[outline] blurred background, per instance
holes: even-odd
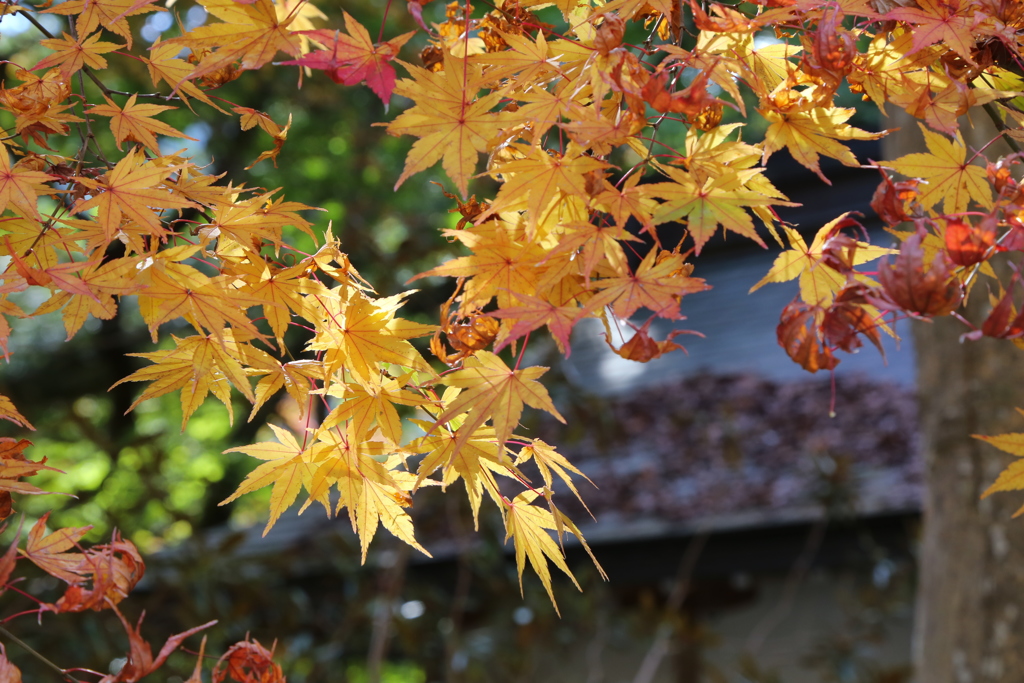
[[[287,404],[268,405],[253,421],[229,423],[223,405],[208,401],[180,433],[180,406],[173,392],[124,414],[140,390],[131,384],[105,389],[146,363],[125,355],[154,349],[140,317],[126,306],[113,321],[94,320],[69,344],[58,314],[17,322],[10,363],[0,368],[0,388],[37,427],[32,454],[65,471],[36,477],[40,487],[72,494],[19,501],[28,522],[52,508],[52,526],[94,526],[86,541],[103,542],[116,527],[139,546],[148,561],[148,576],[125,607],[130,620],[146,609],[144,633],[157,647],[166,636],[214,618],[208,652],[218,653],[248,633],[275,649],[290,681],[412,682],[473,681],[898,683],[909,679],[915,541],[921,491],[912,349],[890,344],[885,362],[872,348],[842,361],[834,381],[804,374],[776,345],[774,325],[796,286],[770,285],[748,297],[775,255],[734,241],[712,244],[695,267],[715,289],[683,301],[684,327],[707,335],[681,339],[689,350],[640,366],[609,352],[597,325],[580,324],[569,360],[541,339],[530,343],[538,361],[554,367],[546,377],[568,427],[528,415],[524,428],[561,448],[594,482],[579,484],[590,511],[568,505],[610,578],[603,582],[578,546],[565,545],[583,592],[557,580],[560,617],[529,572],[520,587],[499,520],[485,515],[476,531],[461,491],[422,490],[413,513],[431,559],[379,535],[364,566],[347,520],[289,514],[263,538],[269,489],[221,507],[252,466],[250,458],[224,449],[271,438],[263,424],[288,418]],[[330,223],[356,267],[384,296],[402,291],[411,277],[458,253],[440,234],[460,218],[433,180],[452,190],[438,167],[392,190],[411,142],[372,127],[410,104],[395,96],[388,112],[368,88],[338,86],[318,72],[298,86],[296,67],[246,73],[214,94],[293,125],[275,166],[269,161],[244,169],[272,140],[198,104],[202,123],[183,110],[163,119],[195,139],[185,150],[237,184],[283,190],[287,199],[326,209],[308,216],[321,231]],[[12,625],[20,637],[63,664],[115,670],[126,646],[121,626],[107,613],[23,618]],[[822,163],[843,199],[822,206],[819,180],[779,152],[770,164],[770,178],[801,207],[782,214],[809,235],[843,211],[868,209],[878,173]],[[0,50],[10,80],[17,65],[32,66],[45,54],[29,22],[9,15],[0,21]],[[404,310],[412,318],[433,324],[454,283],[427,277]],[[152,90],[143,64],[121,58],[107,85],[123,90]],[[137,40],[150,43],[179,33],[171,13],[159,13],[138,24]],[[344,7],[375,34],[384,3],[346,0]],[[393,5],[384,30],[387,37],[417,28],[400,2]],[[207,21],[201,6],[179,1],[172,10],[187,29]],[[181,653],[155,677],[180,682],[191,670],[191,658]],[[12,646],[8,652],[30,680],[48,680],[40,668]],[[877,131],[878,112],[864,107],[850,123]],[[56,581],[36,576],[29,591],[56,596]],[[686,133],[668,122],[658,134],[671,145]],[[859,159],[880,158],[877,144],[852,146]],[[32,606],[8,592],[4,616]],[[340,9],[322,2],[328,26],[341,26]],[[422,35],[405,46],[401,58],[416,63]],[[424,7],[427,21],[443,21],[442,2]],[[60,16],[38,16],[53,33],[66,28]],[[765,125],[754,114],[747,133],[754,139]],[[619,154],[611,160],[623,170],[636,161]],[[3,423],[0,435],[24,436]],[[168,153],[183,141],[166,140]]]

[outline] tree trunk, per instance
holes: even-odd
[[[961,343],[958,338],[967,328],[949,317],[932,323],[916,323],[913,332],[917,355],[921,434],[925,468],[924,521],[919,557],[919,579],[913,655],[917,683],[1018,683],[1024,679],[1024,519],[1010,519],[1024,501],[1024,495],[1001,492],[981,501],[980,496],[1012,458],[970,435],[1024,431],[1024,418],[1013,410],[1024,405],[1024,352],[1009,341],[989,340]],[[924,151],[916,124],[903,119],[892,122],[904,128],[886,148],[887,159],[913,151]],[[967,317],[977,324],[989,310],[985,279],[981,279],[969,302]],[[969,147],[979,148],[992,138],[992,129],[971,134],[963,123]],[[978,109],[975,122],[986,115]]]

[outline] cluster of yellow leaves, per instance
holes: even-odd
[[[516,434],[525,405],[562,418],[539,379],[547,368],[521,366],[497,355],[545,326],[568,355],[573,325],[588,316],[635,331],[616,353],[643,362],[680,346],[647,334],[654,318],[682,319],[682,298],[709,289],[690,263],[718,233],[739,235],[766,247],[759,225],[785,250],[761,284],[799,279],[801,297],[784,312],[779,341],[809,370],[835,367],[832,349],[854,350],[863,335],[877,345],[883,309],[927,316],[948,311],[959,302],[946,269],[922,263],[939,252],[948,222],[975,203],[1008,231],[1020,210],[1011,176],[971,164],[956,121],[969,107],[1018,96],[1022,80],[997,64],[1001,50],[1017,54],[1020,19],[1006,3],[923,0],[914,8],[881,9],[867,0],[773,0],[753,10],[683,4],[698,34],[687,36],[678,4],[664,0],[561,0],[562,25],[545,25],[535,12],[547,3],[499,0],[491,12],[453,1],[442,22],[429,27],[420,66],[396,58],[411,33],[374,44],[369,31],[346,12],[344,32],[318,24],[327,18],[307,0],[199,0],[214,20],[151,46],[143,59],[154,85],[190,109],[196,101],[270,135],[274,146],[254,161],[275,160],[289,130],[262,112],[212,97],[212,89],[272,62],[320,70],[345,86],[364,82],[387,104],[393,91],[412,103],[386,125],[390,135],[415,137],[397,185],[439,162],[461,198],[462,222],[445,234],[469,252],[421,274],[459,279],[439,330],[397,315],[410,292],[380,297],[361,279],[330,232],[311,224],[311,208],[281,198],[277,192],[219,183],[189,158],[161,153],[158,137],[186,138],[158,117],[175,107],[116,93],[103,86],[103,70],[133,44],[130,17],[163,10],[150,0],[71,0],[45,11],[73,17],[75,30],[41,42],[53,53],[0,90],[0,107],[15,123],[0,145],[0,253],[10,258],[0,278],[0,343],[6,351],[13,319],[60,310],[70,339],[89,317],[111,319],[126,296],[134,296],[155,342],[163,325],[181,319],[194,332],[139,356],[152,363],[121,381],[148,382],[136,402],[178,391],[185,423],[210,393],[232,410],[236,392],[252,404],[250,419],[285,391],[307,423],[299,430],[271,426],[276,439],[234,449],[261,461],[230,499],[272,486],[269,528],[292,503],[320,504],[332,515],[345,509],[365,551],[379,526],[420,550],[408,509],[419,486],[463,482],[475,516],[486,495],[502,514],[521,572],[528,561],[552,593],[548,562],[570,574],[554,536],[581,533],[554,503],[555,477],[575,495],[577,470],[547,443]],[[890,253],[840,232],[851,221],[844,215],[822,227],[809,247],[795,226],[780,225],[773,207],[792,205],[765,175],[765,164],[781,149],[822,178],[821,156],[859,166],[846,142],[882,136],[850,125],[853,110],[835,104],[843,82],[881,107],[890,102],[925,120],[930,153],[903,157],[892,169],[920,179],[921,189],[884,180],[877,202],[892,226],[913,219],[917,234],[876,279],[854,268]],[[115,149],[101,150],[84,138],[76,156],[60,156],[47,143],[79,124],[110,129]],[[725,110],[747,116],[751,104],[768,125],[763,141],[743,141],[740,123],[722,123]],[[31,286],[48,289],[49,299],[28,313],[11,296]],[[493,198],[466,201],[471,181],[481,175],[499,182]],[[657,138],[666,119],[689,126],[678,150]],[[433,354],[453,368],[438,373],[411,340],[434,334]],[[103,101],[80,106],[79,72],[103,89]],[[305,348],[291,353],[286,338],[293,324],[313,331]],[[296,253],[287,239],[298,230],[320,245],[313,254]],[[623,41],[626,31],[642,25],[649,34],[643,49]],[[29,426],[9,401],[0,396],[0,417]],[[686,228],[682,240],[667,245],[666,223]],[[1024,117],[1012,102],[1000,110],[1013,121]],[[759,41],[770,30],[798,40]],[[327,419],[316,421],[316,401],[327,407]],[[393,61],[409,75],[397,82]],[[409,3],[422,23],[422,2]]]

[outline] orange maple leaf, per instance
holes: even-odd
[[[77,36],[89,36],[100,26],[124,38],[129,49],[132,47],[132,33],[126,17],[156,11],[167,11],[162,8],[150,6],[157,0],[105,0],[101,2],[94,0],[69,0],[56,6],[43,10],[44,12],[65,15],[78,15],[75,26]]]
[[[197,48],[217,49],[207,55],[186,78],[193,80],[240,62],[241,70],[258,69],[271,61],[280,50],[297,57],[301,51],[300,37],[288,28],[298,16],[295,11],[280,20],[272,0],[256,0],[250,4],[241,4],[232,0],[202,0],[201,4],[212,14],[224,22],[201,26],[180,37],[165,42],[186,46],[196,52]]]
[[[514,296],[520,300],[520,305],[489,312],[488,315],[497,318],[512,319],[513,325],[501,338],[494,348],[495,353],[499,352],[513,341],[534,330],[546,325],[567,359],[571,354],[570,339],[571,331],[583,314],[583,310],[573,302],[567,305],[557,306],[550,301],[513,291]]]
[[[41,45],[54,51],[54,54],[48,56],[39,61],[32,69],[35,70],[57,66],[65,77],[69,77],[86,65],[94,69],[105,69],[108,65],[106,60],[101,55],[126,46],[100,40],[101,34],[97,32],[83,40],[79,40],[64,31],[63,37],[39,41]]]
[[[156,235],[163,235],[167,231],[162,227],[159,215],[153,209],[193,207],[194,203],[176,196],[164,185],[165,181],[178,167],[147,160],[142,150],[136,149],[131,151],[100,179],[78,178],[78,182],[97,192],[93,192],[91,197],[75,204],[74,212],[82,212],[95,207],[98,211],[97,220],[102,226],[108,242],[114,239],[121,226],[122,216],[126,216]]]
[[[940,42],[957,52],[967,63],[974,64],[971,52],[977,41],[972,31],[976,23],[974,13],[977,5],[969,0],[918,0],[917,7],[897,7],[886,13],[885,18],[906,22],[914,26],[912,31],[913,43],[907,56],[933,44]]]
[[[76,546],[78,542],[93,527],[66,528],[57,530],[47,535],[45,534],[46,522],[51,513],[47,512],[34,524],[28,535],[26,547],[18,552],[45,572],[69,584],[77,584],[83,582],[81,564],[85,557],[81,552],[65,552]]]
[[[12,168],[6,146],[0,141],[0,214],[9,206],[18,214],[27,218],[40,220],[40,216],[37,206],[37,196],[46,192],[45,183],[57,180],[55,176],[39,171],[33,170],[22,162],[18,162]]]
[[[689,277],[690,269],[679,253],[661,252],[653,248],[633,273],[622,277],[605,278],[594,282],[595,286],[603,290],[600,295],[594,297],[587,306],[588,311],[610,304],[614,314],[621,319],[627,319],[642,307],[648,309],[658,316],[671,319],[682,319],[679,309],[681,296],[711,289],[703,279]]]
[[[139,142],[156,154],[160,154],[159,144],[156,139],[155,134],[195,141],[197,140],[182,133],[165,123],[150,118],[162,112],[177,109],[173,107],[151,104],[137,104],[137,95],[131,94],[123,109],[106,97],[106,105],[94,105],[89,109],[90,113],[111,117],[110,126],[119,150],[125,140]]]

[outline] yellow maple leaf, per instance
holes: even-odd
[[[384,299],[372,300],[354,288],[345,288],[341,295],[328,299],[313,297],[318,305],[317,333],[307,348],[325,352],[323,360],[330,374],[343,369],[348,371],[357,382],[371,388],[376,381],[380,363],[391,363],[407,368],[429,372],[429,366],[407,339],[432,333],[434,327],[409,325],[395,318],[395,312],[409,292]]]
[[[466,418],[455,447],[461,447],[474,431],[490,419],[495,429],[495,435],[498,443],[503,444],[508,440],[517,425],[525,404],[546,411],[564,423],[564,419],[554,406],[546,389],[537,380],[549,369],[537,366],[516,370],[510,368],[496,355],[487,351],[478,351],[474,356],[466,359],[462,369],[444,376],[441,381],[448,386],[462,388],[463,392],[448,404],[445,411],[437,418],[436,426],[440,426],[454,417],[466,412]]]
[[[505,516],[506,530],[506,542],[511,539],[514,543],[521,593],[523,572],[527,559],[541,581],[557,613],[558,609],[553,592],[548,560],[570,578],[578,589],[582,590],[568,566],[561,550],[551,533],[567,526],[581,541],[582,537],[573,524],[565,524],[567,518],[561,517],[556,520],[555,513],[532,504],[538,495],[536,491],[525,491],[506,504]]]
[[[972,199],[986,208],[992,207],[992,191],[984,168],[967,161],[967,148],[959,131],[953,141],[919,124],[929,152],[908,154],[887,164],[906,176],[922,178],[927,185],[920,190],[917,198],[925,208],[930,209],[941,200],[943,204],[942,212],[947,214],[965,211]]]
[[[885,133],[873,133],[856,128],[845,123],[854,113],[853,108],[817,107],[807,111],[782,112],[771,109],[760,110],[762,114],[771,124],[765,134],[763,164],[777,150],[786,147],[795,160],[818,175],[825,183],[832,184],[821,172],[818,161],[820,155],[835,158],[845,165],[855,167],[860,165],[850,149],[838,140],[871,140],[881,138]]]
[[[478,530],[479,514],[484,490],[497,505],[501,503],[501,494],[494,473],[507,474],[511,461],[505,454],[505,448],[497,444],[493,427],[479,427],[463,439],[461,445],[457,446],[462,428],[432,430],[433,424],[426,421],[412,419],[412,423],[422,428],[428,434],[413,441],[407,447],[410,452],[427,454],[420,463],[417,475],[417,486],[438,469],[442,470],[441,486],[446,488],[460,479],[464,482],[474,521],[474,528]],[[449,399],[458,393],[458,389],[449,389],[444,393]],[[448,424],[460,425],[463,419],[460,415]]]
[[[147,381],[152,382],[128,409],[133,409],[143,401],[177,390],[181,390],[182,431],[191,416],[209,393],[213,393],[228,409],[229,417],[233,417],[230,386],[234,386],[253,402],[254,396],[242,363],[244,343],[230,330],[224,330],[220,340],[213,335],[203,336],[195,335],[181,339],[174,336],[175,348],[144,353],[128,354],[150,360],[155,364],[143,368],[116,382],[111,388],[126,382]]]
[[[279,442],[265,442],[229,449],[224,453],[241,452],[264,462],[249,473],[233,494],[218,505],[225,505],[248,493],[273,485],[270,503],[270,516],[262,536],[267,534],[285,510],[292,505],[304,487],[309,490],[316,467],[315,463],[327,449],[323,444],[314,444],[308,448],[299,444],[291,433],[273,424],[268,424]]]
[[[725,231],[735,232],[751,239],[761,246],[767,246],[757,234],[752,218],[746,209],[776,205],[786,206],[791,204],[746,188],[744,184],[745,177],[759,176],[759,171],[735,172],[723,166],[717,177],[710,177],[698,184],[698,179],[688,172],[670,167],[663,167],[664,172],[674,181],[653,184],[647,189],[652,195],[667,200],[654,211],[652,221],[657,224],[684,219],[698,254],[720,225]]]
[[[790,249],[779,255],[766,275],[748,291],[753,292],[769,283],[780,283],[798,278],[802,300],[809,305],[820,305],[826,307],[831,305],[835,295],[847,282],[847,276],[821,263],[826,242],[837,233],[836,226],[848,217],[848,211],[822,227],[816,234],[809,248],[798,231],[787,226],[783,226],[790,243]],[[851,266],[860,265],[889,254],[895,254],[896,250],[880,247],[857,241]]]
[[[399,114],[387,127],[387,133],[397,136],[407,134],[418,137],[407,157],[405,168],[395,185],[396,189],[409,177],[430,167],[440,160],[447,175],[455,184],[463,197],[467,196],[469,179],[474,175],[479,153],[489,149],[489,141],[503,124],[504,116],[490,111],[503,97],[502,91],[494,91],[481,98],[476,97],[483,81],[479,74],[479,67],[474,67],[445,52],[443,72],[437,73],[402,63],[413,78],[400,80],[394,90],[395,94],[412,99],[417,105]]]

